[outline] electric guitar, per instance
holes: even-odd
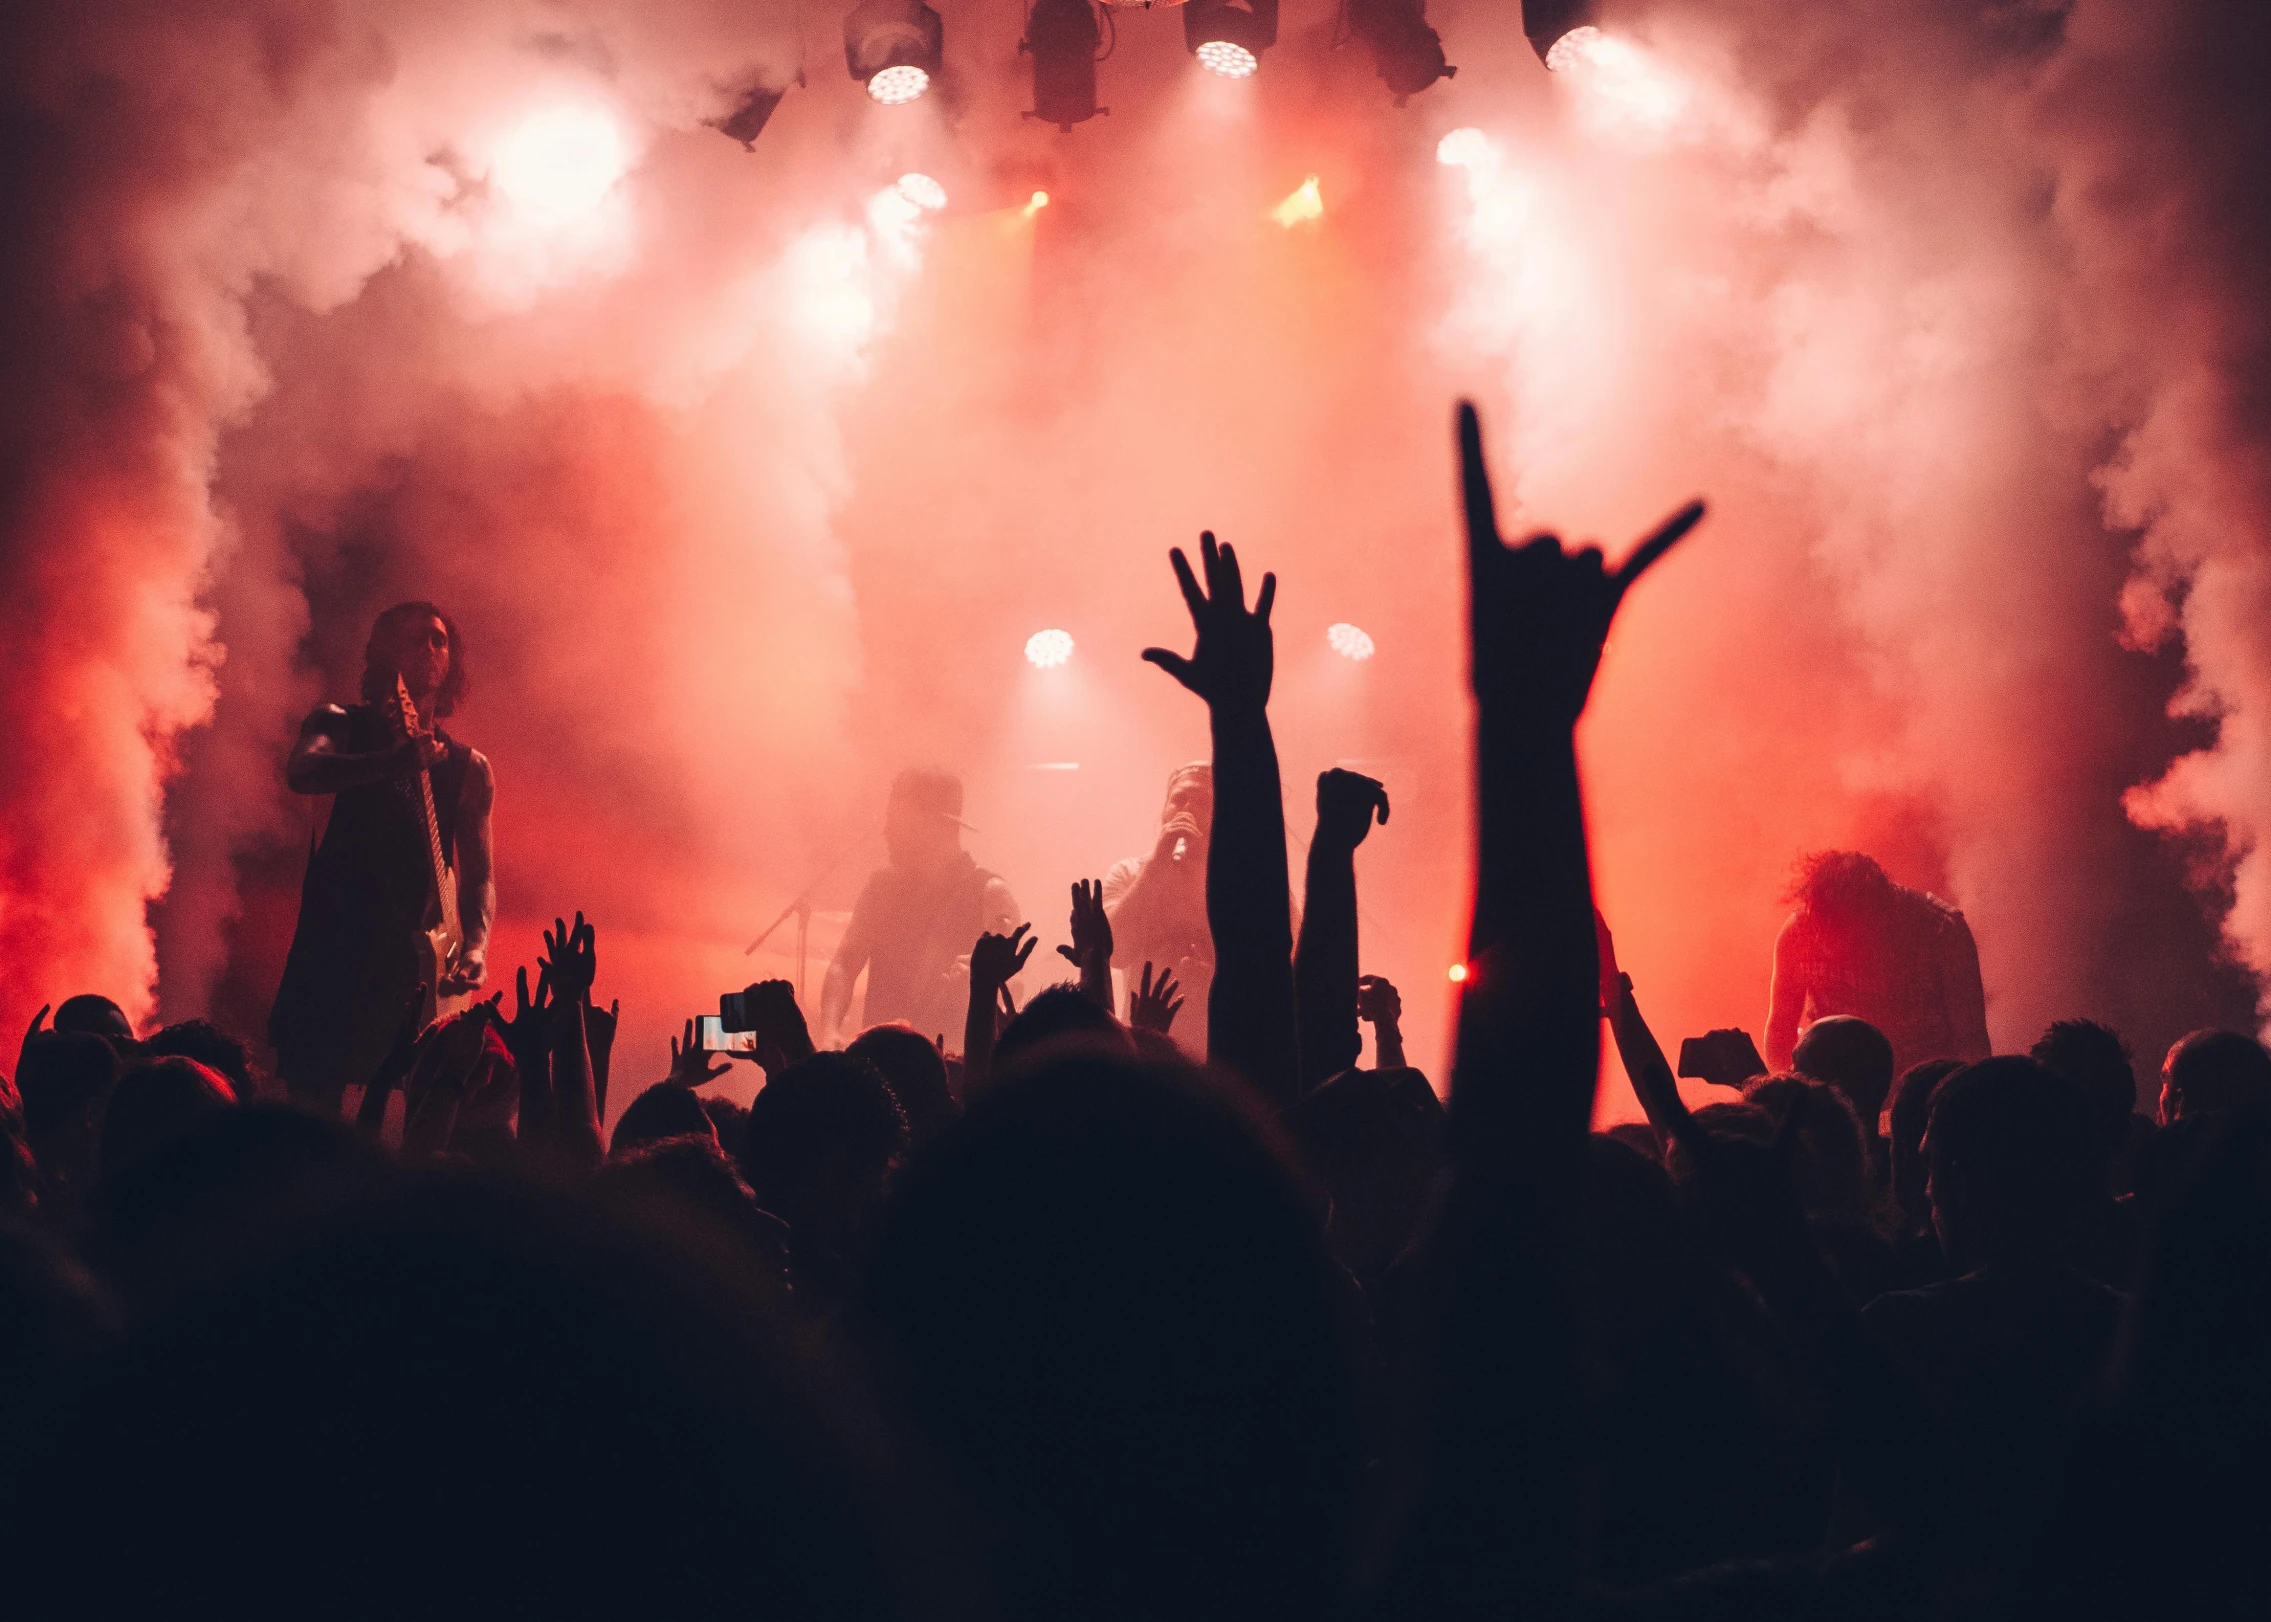
[[[463,938],[456,876],[441,847],[430,767],[419,769],[413,782],[403,783],[414,813],[422,816],[433,887],[426,926],[421,932],[418,945],[419,973],[427,989],[422,1019],[426,1022],[458,1012],[471,1002],[471,992],[442,996],[440,986],[458,970]],[[398,739],[407,739],[418,727],[418,712],[401,677],[397,677],[390,715]]]

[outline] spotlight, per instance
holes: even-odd
[[[1448,968],[1447,975],[1448,980],[1453,983],[1463,983],[1468,977],[1468,969],[1465,963],[1455,963]]]
[[[1032,665],[1043,670],[1058,668],[1067,663],[1074,653],[1074,642],[1070,634],[1060,629],[1051,628],[1037,632],[1030,637],[1025,646],[1025,656]]]
[[[1022,217],[1029,221],[1050,204],[1050,195],[1044,190],[1035,190],[1021,210]]]
[[[1020,49],[1032,55],[1034,108],[1025,116],[1058,125],[1062,132],[1106,110],[1096,104],[1096,66],[1102,34],[1092,0],[1034,0]]]
[[[1346,0],[1349,30],[1372,50],[1378,74],[1398,104],[1458,71],[1447,63],[1438,33],[1426,23],[1424,0]]]
[[[1472,169],[1487,161],[1493,151],[1488,138],[1479,128],[1463,127],[1449,132],[1439,141],[1436,154],[1439,163],[1447,167]]]
[[[1249,0],[1250,9],[1222,0],[1189,0],[1183,9],[1186,44],[1203,69],[1227,78],[1246,78],[1257,72],[1260,53],[1277,40],[1278,0]]]
[[[872,99],[884,105],[901,105],[924,96],[943,63],[943,24],[939,13],[921,0],[863,0],[845,19],[845,52],[850,77],[864,85]]]
[[[1360,628],[1344,621],[1327,627],[1326,639],[1333,652],[1356,663],[1368,660],[1375,654],[1375,645],[1372,638]]]
[[[1525,33],[1541,61],[1551,70],[1562,71],[1569,65],[1572,51],[1582,52],[1585,41],[1570,41],[1568,37],[1583,31],[1597,37],[1598,0],[1523,0],[1522,8]],[[1570,49],[1561,49],[1568,40]]]
[[[945,208],[948,201],[947,193],[941,184],[930,176],[919,173],[908,173],[899,178],[895,186],[898,195],[908,203],[923,211],[937,211]]]
[[[1306,177],[1303,183],[1271,210],[1269,217],[1288,230],[1298,224],[1312,222],[1322,217],[1325,211],[1321,193],[1319,176],[1312,174]]]

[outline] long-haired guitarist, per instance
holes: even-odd
[[[324,833],[308,864],[295,934],[269,1024],[279,1074],[295,1097],[335,1113],[345,1087],[366,1083],[384,1058],[411,994],[421,982],[430,986],[428,1013],[466,995],[485,979],[485,949],[495,906],[491,817],[494,787],[489,761],[440,729],[466,692],[465,653],[455,624],[434,604],[413,600],[379,614],[367,645],[359,704],[318,706],[304,721],[287,763],[287,783],[296,794],[335,796]]]

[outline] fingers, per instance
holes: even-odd
[[[1164,670],[1185,687],[1197,691],[1193,679],[1193,668],[1189,660],[1164,648],[1153,647],[1144,649],[1141,656],[1144,661],[1152,663]]]
[[[1495,513],[1494,499],[1483,454],[1479,417],[1471,401],[1460,401],[1457,414],[1457,433],[1461,462],[1462,485],[1471,567],[1494,551],[1502,549]]]
[[[1641,575],[1699,523],[1706,513],[1706,505],[1700,498],[1691,501],[1670,516],[1639,545],[1614,576],[1617,593],[1620,598]]]
[[[1390,817],[1390,808],[1389,799],[1384,786],[1375,784],[1375,796],[1378,822],[1384,827]]]
[[[1254,608],[1254,617],[1265,624],[1268,622],[1276,591],[1276,581],[1274,572],[1267,572],[1264,577]]]
[[[1025,941],[1012,963],[1010,971],[1011,976],[1021,973],[1037,945],[1037,937]]]
[[[1212,601],[1218,605],[1226,603],[1242,611],[1245,604],[1241,571],[1234,548],[1226,544],[1217,544],[1211,531],[1202,534],[1202,549],[1207,554],[1209,591]]]
[[[1193,572],[1185,555],[1179,547],[1170,550],[1170,562],[1188,610],[1195,624],[1199,621],[1206,606],[1207,598]],[[1211,552],[1212,536],[1208,535],[1202,538],[1210,553],[1204,559],[1209,569],[1210,585],[1212,565]]]
[[[52,1008],[52,1004],[42,1004],[26,1031],[23,1040],[27,1045],[33,1037],[43,1033],[43,1028]]]
[[[1063,957],[1076,966],[1080,965],[1080,957],[1070,945],[1061,945],[1056,948],[1059,955]]]

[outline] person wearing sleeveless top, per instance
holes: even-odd
[[[465,663],[455,623],[430,603],[408,601],[379,615],[367,646],[359,704],[319,706],[304,720],[287,763],[287,783],[296,794],[332,796],[329,817],[307,868],[295,933],[268,1025],[279,1075],[294,1098],[335,1114],[345,1088],[366,1083],[385,1056],[419,979],[417,947],[433,906],[431,862],[416,774],[429,770],[443,856],[455,867],[464,943],[457,972],[439,993],[448,996],[478,987],[486,977],[485,950],[495,907],[491,815],[495,787],[488,759],[440,729],[465,693]],[[397,739],[385,705],[399,675],[417,710],[421,728],[409,739]]]

